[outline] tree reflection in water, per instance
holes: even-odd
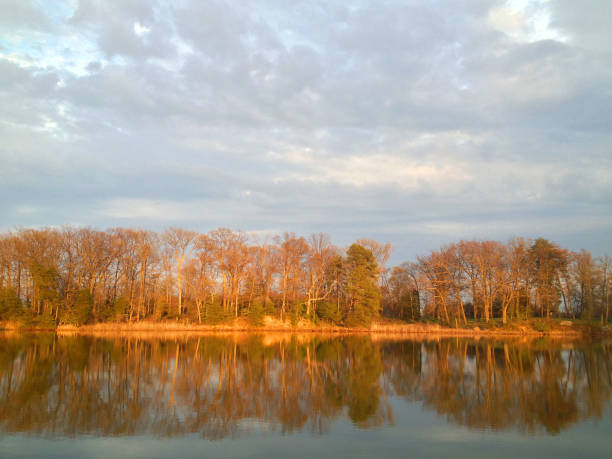
[[[478,429],[515,429],[531,433],[543,431],[554,434],[581,420],[601,417],[612,397],[612,355],[609,343],[574,345],[543,341],[443,339],[426,341],[373,339],[368,336],[328,337],[324,336],[250,335],[212,336],[166,339],[150,339],[136,336],[111,339],[77,336],[25,334],[0,337],[0,432],[22,432],[55,436],[151,434],[162,437],[199,433],[203,438],[217,439],[248,432],[253,426],[288,433],[305,430],[324,434],[336,420],[347,417],[359,428],[370,428],[393,423],[392,401],[400,397],[446,417],[450,422]]]

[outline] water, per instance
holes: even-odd
[[[295,457],[498,457],[612,457],[612,344],[534,340],[407,339],[395,340],[364,336],[335,337],[307,335],[150,336],[140,335],[110,338],[37,334],[0,335],[0,457]]]

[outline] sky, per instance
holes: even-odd
[[[504,240],[514,236],[545,237],[575,251],[585,247],[596,255],[612,252],[612,2],[605,0],[302,1],[298,0],[54,1],[0,0],[0,232],[19,227],[70,226],[162,228],[178,226],[204,232],[223,226],[261,236],[289,231],[302,235],[325,231],[341,246],[364,236],[393,244],[392,262],[399,263],[459,239]]]

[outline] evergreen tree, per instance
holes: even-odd
[[[359,326],[370,327],[373,318],[379,316],[381,295],[377,282],[378,276],[378,267],[375,259],[371,251],[358,244],[354,244],[347,250],[346,269],[346,290],[349,300],[348,309],[345,321],[348,326]]]
[[[556,312],[559,301],[559,274],[567,268],[568,258],[567,251],[543,238],[537,238],[529,250],[530,266],[530,273],[536,288],[536,300],[542,317],[549,317],[550,312]]]
[[[76,292],[73,304],[68,307],[66,311],[62,314],[62,322],[66,324],[81,325],[90,320],[92,316],[92,311],[93,299],[89,290],[87,289],[81,289]]]
[[[57,308],[59,300],[59,277],[57,269],[52,266],[47,266],[42,264],[35,260],[30,261],[29,269],[34,286],[34,293],[31,299],[31,309],[38,314],[45,313],[50,316],[56,307]]]

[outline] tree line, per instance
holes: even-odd
[[[388,256],[390,246],[367,240],[359,241],[344,251],[333,245],[326,234],[314,234],[307,238],[288,233],[258,241],[244,232],[221,228],[203,234],[179,228],[170,228],[161,233],[143,230],[117,228],[104,231],[88,228],[20,229],[0,235],[0,319],[34,321],[50,324],[81,324],[87,322],[177,319],[200,323],[215,323],[241,316],[258,325],[265,315],[277,316],[283,320],[299,321],[303,318],[341,323],[351,326],[367,326],[378,314],[380,305],[379,266]],[[378,263],[373,252],[379,255]]]
[[[417,261],[402,264],[391,271],[388,285],[387,304],[393,315],[403,317],[415,315],[416,298],[421,298],[422,315],[435,318],[446,324],[465,324],[468,318],[488,322],[495,317],[506,323],[512,319],[563,317],[574,319],[579,318],[590,320],[598,319],[603,324],[609,322],[610,296],[610,258],[606,255],[595,259],[587,250],[573,252],[543,238],[532,240],[521,238],[511,238],[508,242],[488,241],[463,241],[446,245],[425,256],[417,257]]]
[[[289,232],[259,240],[244,232],[221,228],[205,233],[170,227],[162,233],[137,229],[114,228],[105,231],[89,228],[64,228],[18,229],[0,234],[0,319],[47,325],[113,321],[180,320],[195,323],[216,323],[241,317],[256,325],[261,325],[266,314],[295,324],[301,320],[322,321],[354,327],[368,327],[379,315],[409,321],[432,318],[447,324],[465,324],[469,318],[486,321],[499,317],[504,322],[516,318],[561,316],[609,321],[610,260],[608,256],[595,259],[587,250],[574,253],[544,239],[531,240],[516,238],[505,243],[493,241],[460,241],[390,269],[386,267],[392,246],[368,239],[360,239],[346,249],[335,246],[327,235],[319,233],[306,238]]]

